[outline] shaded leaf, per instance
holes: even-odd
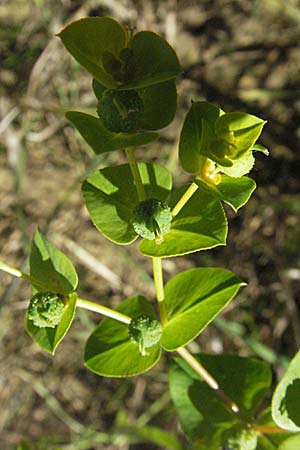
[[[275,390],[272,400],[272,415],[274,420],[278,426],[286,430],[293,431],[300,431],[300,352],[298,352],[289,365],[287,370]]]
[[[235,430],[243,425],[235,414],[227,407],[214,390],[210,388],[200,378],[183,360],[176,358],[171,365],[169,380],[171,396],[174,402],[179,419],[183,429],[197,450],[219,450],[221,446],[226,446],[230,437]],[[250,358],[243,358],[233,355],[194,355],[219,383],[221,389],[237,404],[241,411],[250,421],[268,390],[271,382],[271,373],[266,363]]]
[[[66,114],[66,118],[70,121],[79,132],[83,138],[90,146],[96,154],[100,154],[130,147],[145,145],[159,138],[159,134],[152,132],[122,133],[114,133],[107,130],[100,119],[91,115],[77,111],[68,111]]]
[[[137,79],[124,85],[122,88],[126,89],[131,88],[143,88],[151,85],[160,83],[175,78],[182,70],[176,54],[172,47],[161,37],[150,31],[141,31],[134,35],[132,40],[131,47],[135,60],[138,62],[138,74]]]
[[[163,83],[156,84],[148,87],[138,92],[144,103],[144,111],[142,115],[142,123],[141,128],[148,130],[157,130],[166,127],[173,119],[175,115],[177,106],[177,94],[175,80],[170,80]]]

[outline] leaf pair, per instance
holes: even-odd
[[[121,87],[125,89],[139,89],[173,79],[181,72],[181,67],[175,52],[169,44],[161,37],[150,31],[141,31],[130,37],[120,24],[110,17],[93,17],[81,19],[70,24],[63,29],[58,34],[69,53],[84,67],[88,70],[95,79],[108,89],[115,89]],[[136,67],[131,68],[131,75],[123,83],[116,74],[118,64],[129,65],[131,59]]]
[[[227,222],[220,200],[226,202],[236,211],[247,202],[255,187],[255,182],[247,177],[235,178],[224,176],[221,183],[216,187],[210,186],[198,179],[195,180],[199,186],[198,190],[172,221],[170,230],[159,245],[154,241],[143,239],[139,247],[141,253],[147,256],[166,257],[181,255],[226,244]],[[138,238],[132,223],[133,212],[139,201],[137,195],[134,181],[128,164],[120,166],[104,168],[90,175],[83,183],[82,190],[88,211],[95,226],[105,237],[117,244],[130,244]],[[167,169],[156,164],[146,164],[142,163],[138,165],[147,198],[154,198],[165,203],[169,198],[168,205],[173,208],[185,192],[188,186],[180,188],[171,194],[172,181],[171,176]]]
[[[232,299],[242,285],[241,281],[230,272],[223,269],[190,269],[176,276],[165,286],[165,305],[168,321],[163,327],[161,341],[147,350],[148,355],[142,356],[136,343],[130,339],[128,325],[106,318],[102,320],[100,324],[92,334],[87,342],[85,354],[85,363],[88,368],[98,374],[107,376],[116,377],[132,376],[150,369],[157,363],[160,357],[162,348],[168,351],[173,351],[180,347],[185,345],[201,333]],[[155,319],[155,315],[152,305],[143,296],[136,296],[123,301],[116,310],[133,318],[143,314]]]
[[[84,198],[91,218],[97,228],[105,237],[118,244],[130,244],[139,237],[134,230],[132,223],[133,212],[138,202],[134,181],[128,164],[122,166],[105,168],[94,173],[84,181],[82,188]],[[199,190],[182,210],[172,221],[170,230],[164,237],[163,242],[158,245],[153,241],[143,239],[139,248],[144,255],[151,256],[165,257],[188,253],[202,249],[225,244],[227,225],[224,213],[220,202],[209,194]],[[153,198],[165,202],[170,194],[172,182],[170,173],[163,167],[156,164],[148,164],[140,163],[139,168],[143,184],[148,198]],[[185,191],[186,186],[173,193],[169,202],[170,207],[174,206]]]
[[[82,19],[72,23],[66,27],[58,34],[66,48],[76,60],[94,76],[93,86],[94,92],[99,101],[98,110],[99,118],[75,111],[69,111],[66,116],[97,154],[138,145],[144,145],[156,139],[158,135],[149,131],[157,130],[166,126],[173,120],[177,105],[177,96],[175,79],[181,70],[176,54],[170,45],[162,38],[154,33],[145,31],[129,36],[128,30],[124,30],[119,23],[109,17],[96,17]],[[141,102],[139,114],[132,114],[132,108],[126,109],[124,117],[118,110],[123,106],[111,104],[106,107],[105,96],[115,96],[128,97],[133,90],[136,97]]]

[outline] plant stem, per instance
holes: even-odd
[[[167,321],[167,314],[165,309],[164,298],[163,276],[162,271],[162,262],[161,258],[152,257],[153,265],[153,274],[156,291],[157,300],[159,305],[160,317],[162,324],[165,324]],[[141,177],[138,165],[135,156],[133,148],[129,148],[125,150],[131,170],[135,183],[139,200],[142,201],[146,199],[146,194],[144,186]]]
[[[139,200],[140,201],[142,201],[146,199],[146,194],[144,186],[142,182],[141,176],[140,173],[136,159],[134,151],[134,148],[129,148],[125,150],[128,161],[136,187]]]
[[[1,261],[0,262],[0,270],[1,270],[14,276],[19,278],[23,277],[23,273],[19,270]]]
[[[223,391],[219,386],[217,382],[213,377],[193,356],[185,347],[181,347],[176,350],[179,355],[192,367],[197,374],[201,376],[201,377],[221,398],[232,411],[237,414],[239,413],[239,409],[235,402],[232,401]]]
[[[158,303],[160,314],[161,321],[163,325],[167,323],[167,313],[165,308],[164,297],[163,273],[162,270],[162,258],[154,257],[152,258],[153,268],[153,274],[156,292],[156,295]]]
[[[281,433],[290,433],[290,431],[283,429],[280,428],[276,426],[270,426],[258,425],[254,425],[253,428],[256,431],[260,432],[264,434]]]
[[[172,211],[172,216],[175,217],[181,210],[192,196],[197,190],[198,189],[198,185],[194,182],[191,183],[191,184],[182,196],[174,207]]]
[[[111,318],[126,324],[130,324],[131,320],[132,319],[128,316],[117,311],[113,310],[109,308],[81,298],[78,298],[76,302],[77,306],[103,315]]]

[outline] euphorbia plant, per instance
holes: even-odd
[[[177,96],[175,80],[182,70],[175,52],[163,38],[149,31],[132,32],[108,17],[93,17],[73,22],[58,34],[67,50],[93,77],[92,85],[97,101],[96,115],[70,110],[65,115],[97,154],[124,149],[129,163],[97,170],[82,182],[83,197],[94,226],[108,239],[117,245],[128,245],[141,238],[138,248],[142,255],[152,258],[158,314],[150,300],[139,294],[124,300],[115,310],[78,297],[76,293],[78,278],[71,261],[57,249],[38,230],[34,235],[30,255],[30,273],[26,274],[1,262],[0,269],[31,282],[33,293],[25,318],[26,329],[40,347],[53,354],[71,326],[77,308],[84,308],[106,316],[92,333],[86,344],[84,359],[86,367],[98,375],[112,377],[134,376],[150,369],[159,361],[162,351],[178,354],[170,363],[170,391],[183,429],[195,449],[287,450],[300,446],[300,435],[285,435],[283,430],[300,431],[300,406],[295,400],[299,394],[300,362],[297,354],[276,390],[272,403],[272,417],[269,409],[261,411],[260,406],[270,387],[272,373],[265,363],[251,358],[243,358],[233,355],[192,355],[187,347],[231,301],[244,283],[234,273],[222,268],[196,268],[179,273],[164,286],[162,267],[163,258],[184,255],[226,244],[228,226],[222,203],[227,203],[235,212],[247,203],[255,188],[255,182],[246,176],[254,166],[254,151],[268,152],[256,143],[266,121],[245,112],[226,112],[212,103],[193,101],[185,119],[179,141],[179,155],[182,168],[191,175],[191,182],[172,191],[172,176],[165,167],[148,161],[136,162],[135,151],[136,146],[145,146],[160,137],[157,131],[168,125],[175,117]]]

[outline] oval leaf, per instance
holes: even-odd
[[[190,199],[175,218],[172,221],[170,231],[164,237],[163,243],[157,244],[153,241],[143,239],[139,246],[140,252],[146,256],[165,257],[177,256],[215,247],[219,245],[225,245],[227,233],[227,221],[222,207],[219,201],[206,192],[198,190]],[[187,188],[186,186],[174,192],[171,199],[170,206],[174,207]]]
[[[228,204],[236,213],[238,209],[245,205],[254,191],[256,187],[255,181],[247,177],[233,178],[222,174],[222,179],[221,183],[215,186],[206,183],[197,177],[194,181],[199,185],[200,189],[210,193],[220,200],[221,200]]]
[[[293,431],[300,431],[300,352],[298,352],[289,365],[287,370],[275,390],[272,401],[272,415],[274,420],[278,426],[286,430]]]
[[[61,30],[58,34],[64,45],[71,55],[101,83],[108,88],[115,88],[119,84],[104,69],[102,63],[102,58],[104,51],[109,52],[118,58],[121,49],[125,46],[126,39],[124,29],[114,19],[107,17],[89,17],[73,22]]]
[[[71,326],[74,318],[76,307],[77,294],[75,293],[70,295],[60,322],[56,327],[52,328],[40,328],[35,326],[31,320],[29,320],[27,314],[25,316],[25,325],[26,329],[29,334],[38,345],[44,350],[52,354],[54,354],[57,347],[62,340],[65,336]]]
[[[78,279],[76,272],[72,263],[61,251],[56,248],[38,231],[36,231],[32,243],[30,255],[30,280],[32,285],[39,291],[58,293],[65,295],[67,295],[74,291],[77,287]]]
[[[146,130],[157,130],[166,127],[173,119],[176,113],[177,101],[177,94],[175,80],[171,80],[166,82],[147,87],[147,88],[138,92],[144,103],[144,111],[142,117],[142,123],[141,127]]]
[[[124,89],[133,88],[142,88],[169,80],[175,78],[182,70],[176,54],[172,47],[161,37],[150,31],[141,31],[134,35],[132,40],[131,47],[135,59],[138,63],[139,72],[138,79],[123,86]]]
[[[220,398],[183,360],[176,358],[172,363],[169,376],[170,393],[175,405],[180,422],[184,431],[191,440],[197,450],[216,450],[228,444],[228,438],[237,427],[244,424],[239,423],[238,418],[224,403]],[[266,363],[250,358],[243,358],[232,355],[193,355],[212,375],[217,381],[221,388],[238,406],[243,415],[251,421],[261,402],[268,390],[271,382],[271,373]]]
[[[68,111],[66,114],[66,118],[70,121],[79,132],[83,138],[90,146],[96,154],[100,154],[126,148],[145,145],[159,138],[159,134],[152,132],[126,133],[114,133],[107,130],[100,119],[91,115],[77,111]]]
[[[214,125],[218,117],[225,113],[217,106],[207,102],[193,102],[189,111],[186,116],[180,137],[179,148],[179,156],[182,167],[188,172],[193,173],[198,173],[201,165],[201,155],[204,154],[202,130],[203,120],[205,120],[213,131]]]
[[[111,377],[123,377],[134,376],[140,373],[147,371],[157,363],[161,354],[160,342],[147,350],[148,354],[145,356],[141,356],[137,343],[131,341],[128,332],[128,325],[112,319],[104,318],[89,338],[86,345],[85,354],[85,364],[88,369],[99,375]],[[152,318],[156,318],[152,305],[143,296],[135,296],[124,301],[115,309],[118,311],[132,318],[144,314]]]
[[[201,333],[208,325],[225,307],[233,298],[244,283],[231,272],[227,270],[215,268],[201,268],[197,269],[193,269],[180,273],[168,282],[165,288],[165,305],[168,321],[164,327],[161,342],[163,347],[168,351],[173,351],[180,347],[185,345]]]
[[[97,229],[108,239],[118,244],[129,244],[134,241],[137,237],[131,222],[133,210],[138,203],[138,199],[136,189],[129,165],[125,165],[105,168],[90,175],[84,182],[82,186],[82,190],[84,199],[91,218]],[[155,198],[162,201],[165,201],[171,189],[172,181],[169,171],[163,167],[155,164],[147,164],[141,163],[139,166],[141,176],[146,192],[148,198]]]

